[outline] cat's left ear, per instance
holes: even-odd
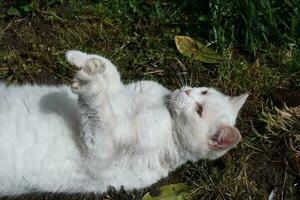
[[[236,116],[237,116],[239,111],[245,102],[249,95],[247,94],[242,94],[242,95],[235,97],[229,97],[229,100],[231,107],[232,110],[235,115]]]

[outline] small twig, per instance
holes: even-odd
[[[245,142],[242,143],[246,145],[246,146],[256,150],[260,152],[264,152],[264,151],[253,146]]]
[[[251,124],[251,128],[253,132],[255,135],[268,141],[269,141],[267,137],[262,135],[258,133],[256,129],[255,129],[252,121],[250,122]]]
[[[285,193],[286,183],[287,169],[287,164],[288,166],[287,162],[286,164],[285,167],[284,177],[282,189],[281,196],[281,200],[284,200]],[[285,162],[286,162],[288,161],[285,160]]]
[[[154,71],[142,73],[145,75],[147,75],[159,73],[162,73],[166,70],[156,70]]]
[[[75,16],[75,18],[80,20],[83,19],[88,19],[86,20],[95,19],[102,19],[98,16]]]
[[[7,67],[0,67],[0,71],[8,71],[10,69]]]
[[[13,24],[13,20],[7,24],[7,26],[0,31],[0,39],[2,39],[3,34],[4,36],[5,31],[9,29],[12,25]]]

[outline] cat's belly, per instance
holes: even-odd
[[[121,137],[116,137],[117,142],[126,146],[126,142],[131,142],[130,143],[130,148],[124,150],[117,156],[114,159],[110,166],[103,170],[100,175],[107,186],[112,186],[119,190],[123,186],[128,190],[146,187],[156,182],[163,177],[167,176],[170,169],[168,166],[163,166],[161,161],[163,149],[166,149],[165,145],[172,139],[172,126],[171,117],[169,112],[165,105],[164,98],[171,92],[158,83],[151,81],[142,81],[127,85],[124,92],[127,96],[123,95],[113,99],[112,106],[115,112],[123,111],[117,115],[120,116],[127,114],[126,117],[118,119],[119,128],[115,131],[115,135]],[[130,124],[129,129],[124,123],[124,118],[127,119],[126,124]],[[162,144],[161,141],[167,141]],[[126,138],[126,141],[125,140],[121,138]]]
[[[104,188],[106,189],[112,186],[113,187],[118,190],[123,187],[127,190],[138,189],[143,188],[149,186],[153,184],[162,178],[167,176],[170,169],[161,165],[159,158],[159,153],[154,151],[147,153],[141,153],[141,155],[133,156],[129,154],[125,155],[120,155],[115,158],[109,165],[106,169],[98,169],[99,175],[99,183],[103,183]]]
[[[56,189],[63,186],[72,176],[76,176],[80,179],[80,172],[73,174],[80,162],[80,153],[75,141],[78,136],[79,128],[78,109],[75,97],[67,87],[51,87],[24,86],[20,87],[0,87],[0,178],[1,182],[0,187],[0,194],[20,193],[32,189],[43,191],[43,188]]]

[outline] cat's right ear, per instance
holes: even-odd
[[[249,95],[247,94],[242,94],[242,95],[235,97],[230,97],[229,102],[230,100],[231,109],[233,112],[235,116],[237,116],[239,111],[245,102]]]
[[[87,55],[86,53],[76,50],[70,50],[68,51],[67,51],[65,55],[66,59],[69,63],[70,64],[77,67],[78,68],[82,68],[84,65],[86,61],[88,56]]]

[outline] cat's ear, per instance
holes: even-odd
[[[223,125],[219,125],[212,135],[211,134],[210,143],[210,148],[214,149],[215,150],[221,150],[228,149],[236,145],[237,145],[241,138],[241,137],[240,133],[238,129],[232,126]]]
[[[245,102],[248,96],[248,94],[242,94],[242,95],[235,97],[229,97],[229,99],[231,107],[232,110],[235,115],[236,116],[237,116],[239,111]]]

